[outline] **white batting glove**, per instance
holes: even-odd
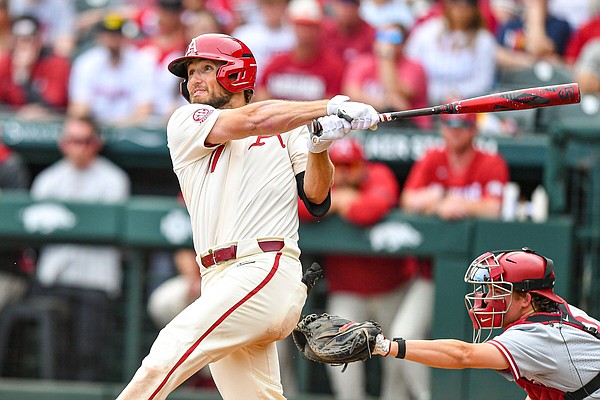
[[[327,114],[330,115],[337,115],[339,106],[343,103],[348,101],[350,99],[348,96],[342,95],[337,95],[328,101],[327,106]]]
[[[319,117],[317,121],[321,124],[322,130],[320,137],[312,132],[307,143],[308,150],[313,153],[320,153],[327,150],[334,140],[339,140],[346,136],[351,131],[351,126],[348,121],[335,115],[327,115],[329,116]]]
[[[342,117],[351,122],[351,126],[353,130],[376,129],[377,125],[380,121],[378,112],[370,105],[362,103],[346,101],[342,103],[338,106],[337,113],[338,116]]]
[[[391,348],[391,341],[388,339],[382,334],[378,334],[376,337],[376,341],[372,354],[375,355],[387,356],[390,352]]]

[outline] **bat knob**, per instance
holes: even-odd
[[[321,124],[318,120],[314,119],[308,124],[308,128],[309,132],[313,135],[312,139],[315,144],[318,143],[318,137],[322,136],[323,128]],[[314,141],[317,140],[317,142]]]

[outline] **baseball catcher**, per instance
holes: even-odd
[[[373,321],[358,323],[334,315],[324,314],[311,314],[302,318],[292,333],[293,340],[300,352],[307,358],[312,361],[334,365],[344,365],[343,372],[349,362],[363,361],[370,358],[375,347],[376,337],[382,333],[379,324]]]
[[[526,248],[519,250],[486,252],[474,260],[467,269],[464,280],[473,286],[473,292],[466,294],[465,299],[474,330],[473,343],[451,339],[421,340],[389,339],[377,333],[376,323],[350,323],[346,326],[332,327],[341,324],[337,317],[331,317],[332,323],[322,316],[309,316],[302,320],[294,332],[294,340],[307,338],[297,346],[311,360],[330,363],[344,363],[366,358],[372,355],[391,356],[439,368],[452,369],[476,368],[496,370],[508,379],[513,380],[526,391],[528,400],[579,400],[600,398],[600,322],[567,302],[553,291],[555,276],[552,260]],[[352,346],[353,340],[344,335],[347,331],[349,336],[359,336],[365,340],[356,339],[366,354],[360,353]],[[352,327],[370,332],[364,336],[354,335]],[[492,330],[502,328],[502,333],[492,338]],[[482,339],[481,331],[490,331]]]

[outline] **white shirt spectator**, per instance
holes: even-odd
[[[120,251],[115,247],[107,246],[63,244],[53,244],[44,247],[38,261],[37,276],[43,286],[68,286],[101,290],[112,296],[117,296],[121,291],[122,272]],[[125,172],[105,158],[99,157],[86,169],[77,169],[70,163],[64,160],[59,161],[43,171],[37,176],[32,185],[31,194],[35,199],[55,199],[65,201],[112,203],[124,201],[129,197],[130,189],[129,179]]]
[[[407,57],[419,61],[426,70],[428,78],[428,100],[431,105],[440,104],[446,102],[451,98],[466,98],[489,93],[493,88],[495,80],[495,53],[497,44],[492,34],[484,29],[479,29],[476,34],[472,37],[462,31],[448,31],[445,27],[444,19],[440,17],[430,19],[415,27],[408,39],[405,50]]]
[[[372,0],[366,0],[361,2],[360,9],[360,14],[362,18],[372,26],[377,29],[391,25],[401,25],[408,29],[412,27],[415,21],[415,18],[410,7],[404,1],[390,0],[383,2]]]
[[[90,104],[92,116],[102,124],[112,124],[130,115],[141,104],[153,101],[154,62],[135,48],[128,46],[123,51],[120,63],[116,66],[111,63],[108,49],[101,47],[94,47],[84,52],[74,60],[71,75],[69,87],[69,95],[72,102]]]
[[[9,12],[12,17],[20,16],[25,14],[33,16],[40,21],[42,28],[42,33],[45,44],[53,48],[59,55],[68,56],[73,49],[76,40],[77,10],[74,1],[56,0],[8,0]]]

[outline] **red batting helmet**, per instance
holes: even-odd
[[[474,285],[474,291],[465,295],[465,301],[474,329],[474,341],[479,341],[482,329],[489,329],[491,334],[493,329],[503,327],[504,316],[510,306],[513,291],[536,293],[553,301],[560,303],[566,302],[553,291],[555,277],[552,260],[537,254],[528,247],[521,250],[498,251],[484,253],[473,261],[466,272],[464,281]]]
[[[228,35],[211,33],[197,36],[190,43],[184,56],[177,58],[169,63],[168,68],[170,72],[179,77],[183,78],[180,88],[184,98],[189,101],[189,93],[187,89],[187,66],[190,60],[197,59],[206,59],[226,62],[217,70],[217,81],[227,90],[231,92],[241,92],[248,89],[253,90],[255,84],[257,69],[256,61],[250,49],[241,41]]]

